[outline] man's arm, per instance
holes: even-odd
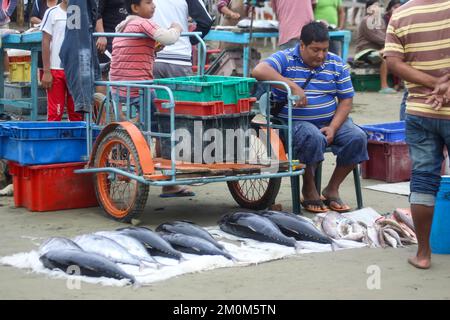
[[[340,100],[339,99],[339,103],[337,107],[336,112],[331,122],[328,127],[324,127],[320,130],[326,137],[329,146],[333,142],[335,135],[337,131],[347,119],[351,111],[353,98],[349,98]]]
[[[401,58],[393,56],[387,56],[386,59],[387,65],[389,70],[396,75],[402,79],[409,82],[427,87],[433,89],[434,89],[439,79],[421,71],[416,69],[404,62]]]
[[[291,80],[284,77],[274,69],[270,65],[265,62],[260,62],[255,68],[252,72],[252,76],[258,80],[263,81],[278,81],[286,83],[290,87],[292,95],[295,95],[299,97],[299,99],[295,105],[296,106],[303,106],[307,105],[307,100],[306,96],[304,92],[296,83]],[[282,90],[286,89],[281,86],[274,86]]]
[[[203,0],[186,0],[188,7],[188,13],[191,18],[195,21],[197,26],[195,31],[203,33],[202,34],[201,38],[205,37],[211,28],[213,21],[211,17],[207,11],[202,1]],[[193,46],[198,43],[198,39],[194,37],[190,37],[190,41]]]
[[[43,72],[43,76],[41,81],[43,89],[48,89],[52,87],[52,76],[50,70],[51,65],[50,60],[50,46],[52,38],[52,36],[46,32],[42,32],[42,50]]]
[[[100,0],[98,6],[98,19],[96,23],[96,26],[95,31],[99,33],[104,33],[103,16],[105,4],[105,0]],[[105,52],[107,44],[107,38],[105,37],[98,37],[96,42],[96,46],[98,51],[103,54]]]

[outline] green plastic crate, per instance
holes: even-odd
[[[376,92],[380,90],[381,89],[380,76],[379,74],[351,74],[351,78],[353,85],[355,91],[372,92]],[[388,76],[388,83],[391,88],[393,84],[393,80],[391,76]]]
[[[241,99],[249,98],[252,87],[256,81],[255,79],[251,78],[216,76],[191,76],[189,77],[184,77],[160,79],[157,79],[153,82],[158,85],[162,85],[171,89],[174,95],[175,101],[206,102],[215,101],[222,101],[226,104],[236,104]],[[157,99],[169,99],[168,93],[164,90],[156,90]]]

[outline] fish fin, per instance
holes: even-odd
[[[300,233],[298,231],[288,228],[285,229],[291,232],[299,235]]]

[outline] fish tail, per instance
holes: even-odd
[[[336,243],[332,240],[330,243],[331,249],[333,252],[336,251],[336,247],[337,247]]]

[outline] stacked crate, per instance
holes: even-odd
[[[191,140],[190,156],[176,155],[178,160],[187,160],[194,163],[207,163],[203,157],[197,156],[212,142],[203,140],[205,132],[211,129],[218,129],[225,139],[227,131],[241,129],[245,131],[249,130],[252,111],[252,107],[256,99],[250,97],[251,89],[257,80],[250,78],[215,76],[192,76],[175,78],[155,80],[155,84],[166,86],[172,90],[175,102],[175,130],[181,129],[190,134]],[[170,133],[170,110],[164,107],[170,98],[166,90],[156,90],[157,99],[155,99],[156,111],[156,116],[160,132]],[[216,157],[224,162],[237,162],[237,145],[228,148],[224,139],[222,157]],[[170,138],[161,138],[161,154],[163,158],[170,159],[171,153]],[[201,144],[197,143],[200,138]]]
[[[84,122],[2,122],[0,126],[0,158],[9,160],[10,173],[13,177],[14,199],[16,207],[24,207],[32,211],[50,211],[98,206],[94,189],[92,175],[86,174],[75,174],[73,170],[82,169],[86,164],[87,157],[86,140],[86,126]],[[97,129],[94,133],[94,138],[99,134]]]
[[[409,156],[408,146],[405,141],[405,121],[398,121],[400,122],[385,123],[361,126],[369,136],[368,147],[369,160],[361,164],[361,173],[363,178],[381,180],[390,183],[410,180],[411,170],[411,160]]]

